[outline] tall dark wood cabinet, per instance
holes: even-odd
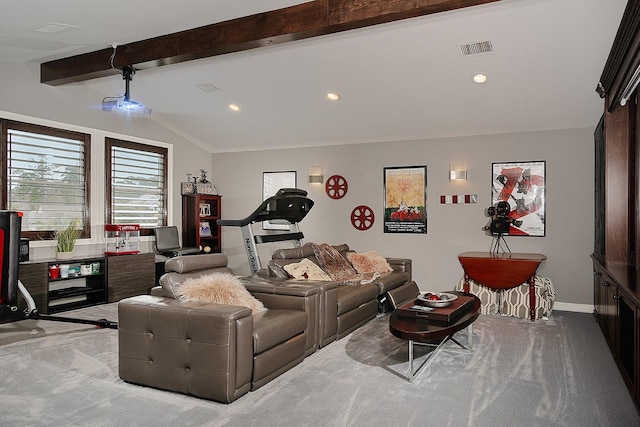
[[[196,247],[200,248],[201,252],[221,252],[222,248],[221,235],[221,227],[217,225],[217,220],[221,218],[221,196],[217,195],[201,194],[190,194],[182,196],[182,206],[183,210],[182,221],[182,247]]]
[[[594,313],[636,406],[640,411],[640,289],[638,252],[640,248],[640,134],[640,114],[637,85],[640,73],[640,1],[629,0],[616,37],[598,85],[597,91],[604,100],[604,114],[594,133],[595,153],[595,212],[593,261],[594,271]]]

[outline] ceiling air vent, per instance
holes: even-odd
[[[200,83],[195,85],[197,88],[204,92],[214,92],[220,90],[219,88],[211,83]]]
[[[460,52],[463,57],[493,52],[493,47],[492,42],[487,40],[488,41],[484,41],[462,44],[458,46]]]
[[[49,24],[41,27],[30,30],[36,32],[52,34],[57,34],[78,28],[77,26],[66,24],[50,22]]]

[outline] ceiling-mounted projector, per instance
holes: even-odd
[[[125,80],[125,94],[121,97],[107,97],[102,100],[102,110],[107,111],[121,112],[127,114],[134,115],[147,116],[151,116],[151,110],[142,104],[130,99],[130,83],[132,79],[132,75],[135,74],[135,69],[131,66],[125,66],[122,70],[123,79]]]
[[[105,98],[102,103],[102,110],[106,111],[121,112],[134,115],[149,116],[151,115],[152,110],[141,104],[135,101],[128,101],[124,98]]]

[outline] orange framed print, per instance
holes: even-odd
[[[427,234],[427,166],[412,166],[410,167],[384,167],[384,233],[404,233]]]

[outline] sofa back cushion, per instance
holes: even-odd
[[[176,289],[187,279],[197,278],[204,275],[215,273],[234,273],[227,265],[227,257],[223,254],[202,254],[198,255],[181,256],[169,259],[165,263],[165,269],[166,273],[160,278],[159,282],[162,288],[163,296],[171,298],[177,299],[177,293]]]
[[[342,253],[332,246],[325,244],[318,244],[320,245],[311,244],[313,248],[318,263],[323,270],[335,281],[341,281],[350,280],[356,278],[357,274],[356,270],[351,265]]]
[[[285,278],[289,278],[292,276],[283,268],[287,265],[297,263],[306,258],[315,264],[320,265],[318,260],[315,255],[313,247],[311,244],[306,244],[300,247],[284,249],[280,249],[273,252],[272,257],[268,264],[268,269],[270,277]],[[348,244],[341,244],[332,246],[345,257],[350,251]]]
[[[387,260],[376,252],[373,251],[359,253],[353,252],[347,254],[347,258],[358,273],[369,273],[373,272],[384,273],[393,271]]]
[[[198,270],[226,267],[228,263],[228,260],[226,255],[219,253],[212,254],[202,254],[176,257],[168,259],[165,263],[165,272],[172,272],[183,273]]]
[[[314,252],[312,244],[306,244],[300,247],[284,249],[280,249],[273,252],[272,259],[293,260],[300,260],[303,258],[309,258],[314,257]],[[339,252],[344,255],[351,250],[347,244],[340,244],[338,245],[333,245],[333,247]]]
[[[329,281],[331,280],[330,276],[323,271],[320,267],[308,258],[303,258],[300,262],[285,264],[283,267],[290,277],[301,280],[314,280]]]

